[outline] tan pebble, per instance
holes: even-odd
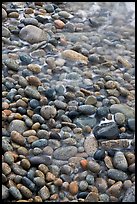
[[[119,181],[114,184],[108,189],[107,190],[106,192],[110,195],[113,196],[118,197],[120,195],[121,191],[123,185],[121,181]]]
[[[35,172],[35,176],[38,177],[43,177],[41,178],[45,179],[45,176],[43,172],[39,170],[36,170]]]
[[[63,182],[62,179],[58,178],[56,180],[55,178],[54,184],[57,186],[62,186]]]
[[[26,14],[30,14],[34,13],[34,10],[31,8],[26,8],[25,11]]]
[[[104,147],[106,151],[107,150],[114,148],[125,148],[129,146],[129,140],[127,139],[116,139],[118,140],[113,140],[101,141],[99,142],[103,149]]]
[[[37,136],[30,136],[27,138],[27,142],[30,144],[39,139],[38,138]]]
[[[34,135],[36,135],[36,131],[34,130],[28,130],[23,132],[23,136],[26,137]]]
[[[48,12],[44,9],[40,8],[39,11],[40,12],[43,14],[46,14]]]
[[[77,194],[78,192],[78,183],[76,181],[72,181],[69,185],[69,192],[73,195]]]
[[[9,104],[6,102],[2,102],[2,109],[8,109],[9,108]]]
[[[9,179],[7,183],[7,187],[9,188],[13,186],[15,186],[16,188],[16,184],[12,181],[14,180]]]
[[[25,143],[25,139],[21,134],[16,131],[12,131],[11,134],[11,140],[16,143],[20,145],[24,145]]]
[[[8,17],[11,18],[18,18],[19,17],[19,13],[15,12],[12,12],[8,14]]]
[[[41,188],[38,193],[39,195],[42,199],[43,200],[45,201],[46,200],[50,197],[50,193],[48,188],[46,187],[48,186],[45,186]]]
[[[62,187],[63,190],[68,191],[69,187],[69,183],[67,182],[63,182]]]
[[[27,200],[17,200],[19,201],[15,201],[18,202],[31,202]]]
[[[49,181],[54,181],[56,177],[55,176],[55,175],[50,172],[47,172],[46,177],[46,181],[51,182]]]
[[[66,50],[62,52],[62,56],[66,59],[74,61],[79,61],[85,64],[88,64],[88,58],[80,53],[77,52],[73,50]]]
[[[26,170],[28,170],[29,169],[31,165],[28,159],[22,159],[20,164],[21,164],[22,167]]]
[[[37,87],[41,85],[42,84],[40,80],[40,79],[35,76],[30,76],[26,77],[26,78],[29,84]]]
[[[18,144],[12,141],[11,140],[11,144],[14,149],[18,149],[21,145]]]
[[[83,132],[88,133],[88,134],[91,133],[92,130],[90,126],[87,125],[83,127]]]
[[[112,186],[116,181],[112,179],[108,179],[107,182],[109,186]]]
[[[41,71],[41,67],[39,65],[35,64],[29,64],[27,67],[29,70],[35,73],[40,73]]]
[[[34,182],[37,186],[41,186],[41,187],[45,185],[45,179],[44,179],[41,177],[36,177],[34,178]]]
[[[23,117],[21,114],[17,113],[15,113],[14,116],[15,119],[17,119],[21,120]]]
[[[24,186],[23,185],[19,183],[20,184],[18,184],[15,186],[19,189],[22,187],[20,186]]]
[[[115,81],[110,80],[106,82],[105,85],[106,88],[112,89],[116,88],[116,84]]]
[[[25,198],[29,198],[28,199],[32,197],[32,193],[27,187],[22,185],[20,188],[20,190],[22,194]]]
[[[37,122],[33,124],[31,128],[33,129],[31,130],[38,130],[40,127],[41,126],[39,122]]]
[[[10,174],[11,170],[10,166],[6,163],[4,161],[2,164],[2,173],[6,175]]]
[[[28,155],[28,150],[24,147],[19,147],[17,150],[18,154],[24,155],[24,156]]]
[[[48,167],[44,164],[40,164],[38,167],[39,170],[45,174],[49,171]]]
[[[117,59],[117,61],[121,63],[124,67],[128,68],[132,68],[132,65],[128,62],[129,61],[124,58],[120,56],[118,56]]]
[[[105,165],[106,165],[108,169],[110,169],[114,168],[113,165],[111,157],[107,156],[106,155],[104,159]]]
[[[13,154],[9,151],[8,151],[4,153],[4,161],[10,165],[10,164],[14,163],[14,158]]]
[[[40,196],[36,196],[33,198],[33,202],[42,202],[42,200]]]
[[[55,27],[59,29],[60,29],[64,28],[65,24],[64,22],[58,19],[54,21]]]
[[[35,2],[35,5],[38,6],[43,6],[43,2]]]
[[[51,195],[50,200],[57,200],[59,197],[60,196],[56,193]]]
[[[27,115],[30,117],[32,117],[34,113],[32,110],[27,110]]]
[[[130,152],[126,152],[125,155],[126,158],[129,165],[133,164],[135,161],[135,154],[134,154]]]
[[[74,128],[73,130],[74,134],[81,134],[82,132],[82,128]]]
[[[20,107],[27,107],[27,103],[21,99],[20,99],[16,101],[16,106],[18,107],[22,106]]]

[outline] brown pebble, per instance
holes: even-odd
[[[11,115],[12,111],[10,110],[9,110],[6,109],[1,112],[5,112],[3,113],[7,116]]]
[[[34,130],[28,130],[23,132],[23,136],[26,137],[33,135],[36,135],[36,131]]]
[[[49,181],[54,181],[56,177],[55,176],[55,175],[50,172],[47,172],[46,177],[46,181],[51,182]]]
[[[110,202],[118,202],[118,198],[117,198],[114,196],[110,196]]]
[[[76,181],[72,181],[69,185],[69,192],[73,195],[77,194],[78,192],[78,183]]]
[[[32,197],[32,193],[27,187],[22,185],[20,188],[20,190],[23,196],[29,199],[30,198]]]
[[[45,164],[40,164],[38,167],[39,170],[45,174],[47,173],[49,169],[48,168]]]
[[[16,101],[16,106],[18,107],[22,106],[20,107],[27,107],[27,103],[21,99],[20,99]]]
[[[120,127],[119,129],[121,133],[124,132],[126,132],[126,128],[124,127]]]
[[[90,126],[87,125],[83,127],[83,132],[85,133],[89,133],[87,134],[91,133],[91,129],[92,130]]]
[[[21,162],[21,166],[26,170],[28,170],[29,169],[31,165],[28,159],[22,159]]]
[[[64,22],[59,19],[58,19],[54,21],[55,27],[59,29],[60,29],[64,28],[65,24]]]
[[[40,80],[40,79],[35,76],[30,76],[26,77],[26,78],[29,84],[37,87],[41,85],[42,84]]]
[[[26,8],[25,11],[26,14],[30,14],[34,13],[34,10],[31,8]]]
[[[133,173],[135,172],[135,163],[134,163],[132,164],[128,167],[128,170]]]
[[[16,131],[12,131],[11,134],[11,140],[20,145],[24,145],[25,143],[25,139],[20,133]]]
[[[123,185],[121,181],[119,181],[114,184],[108,189],[107,190],[106,192],[110,195],[113,196],[118,197],[120,195],[121,191]]]
[[[92,192],[90,192],[87,196],[85,200],[85,202],[98,202],[99,198],[99,197],[98,193]]]
[[[129,165],[133,164],[135,161],[135,155],[134,154],[130,152],[126,152],[125,155],[126,158]]]
[[[90,191],[98,194],[98,190],[96,186],[92,185],[89,185],[88,188]]]
[[[27,138],[27,142],[30,144],[39,139],[38,138],[37,136],[30,136]]]
[[[34,112],[31,110],[27,110],[27,114],[30,118],[31,117],[34,115]]]
[[[19,13],[15,12],[12,12],[8,14],[8,17],[11,18],[18,18],[19,17]]]
[[[62,186],[63,181],[61,180],[63,179],[58,178],[56,180],[55,178],[54,184],[57,186]]]
[[[6,175],[10,174],[11,172],[11,168],[10,167],[7,163],[3,162],[2,165],[2,173]]]

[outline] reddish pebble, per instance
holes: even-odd
[[[80,162],[81,165],[83,169],[87,169],[87,165],[88,163],[86,159],[82,159]]]
[[[65,26],[65,23],[62,21],[58,19],[59,20],[56,20],[54,21],[55,25],[56,28],[61,29]]]
[[[69,188],[69,192],[73,195],[77,194],[78,192],[78,183],[75,181],[74,181],[70,183]]]

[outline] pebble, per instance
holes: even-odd
[[[24,18],[23,20],[22,18],[20,22],[25,24],[25,27],[27,25],[31,25],[38,26],[38,21],[36,19],[30,18]]]
[[[35,184],[39,187],[43,187],[45,184],[45,180],[43,178],[39,177],[35,177],[33,181],[34,181]]]
[[[47,145],[47,139],[40,139],[38,140],[33,142],[32,144],[32,148],[37,147],[43,148],[44,147]]]
[[[29,158],[30,163],[33,165],[37,165],[41,164],[50,165],[52,162],[51,158],[48,156],[44,155],[42,156],[34,156]]]
[[[82,105],[78,107],[79,112],[83,114],[90,115],[94,114],[96,109],[95,108],[93,105]]]
[[[47,200],[50,196],[50,194],[49,189],[45,186],[44,186],[39,190],[38,194],[42,199],[43,201]]]
[[[8,151],[4,153],[4,161],[10,165],[14,163],[14,157],[10,151]]]
[[[120,170],[116,169],[109,169],[108,172],[108,177],[110,177],[110,178],[115,180],[118,181],[124,181],[128,179],[128,175],[124,172]]]
[[[64,28],[65,24],[64,22],[58,19],[54,21],[55,26],[57,29],[61,29]]]
[[[6,59],[5,61],[5,65],[9,68],[7,69],[10,69],[14,71],[18,71],[19,69],[19,64],[17,63],[18,62],[12,59]]]
[[[24,197],[28,199],[32,197],[32,193],[27,187],[22,185],[19,190],[20,190],[20,191]]]
[[[86,191],[86,190],[88,187],[88,182],[84,180],[82,180],[81,182],[80,180],[79,186],[79,190],[82,191]]]
[[[127,122],[127,124],[130,129],[130,130],[135,131],[135,119],[129,118]]]
[[[98,202],[99,198],[99,195],[98,194],[94,192],[90,192],[85,199],[85,202]]]
[[[37,89],[33,86],[27,86],[25,89],[25,93],[29,98],[33,98],[39,100],[40,98],[40,94]]]
[[[76,181],[72,181],[69,185],[69,191],[72,195],[76,195],[78,192],[78,183]]]
[[[109,196],[108,195],[104,193],[105,194],[100,194],[99,197],[99,201],[104,202],[109,202]]]
[[[118,148],[123,148],[121,149],[126,148],[129,146],[129,142],[128,139],[116,139],[118,140],[113,140],[101,141],[100,144],[102,147],[103,148],[106,150],[108,150]]]
[[[40,73],[41,71],[41,67],[39,65],[35,64],[28,64],[27,69],[28,69],[33,72],[36,73]]]
[[[10,12],[8,15],[9,18],[18,18],[19,17],[19,13],[17,12]]]
[[[7,11],[6,13],[5,9],[2,8],[2,19],[3,21],[6,17],[7,19]]]
[[[25,131],[27,130],[27,128],[24,121],[18,120],[14,120],[10,122],[12,123],[9,124],[9,130],[10,132],[15,131],[16,131],[21,134]]]
[[[110,111],[113,115],[114,114],[118,112],[123,113],[126,117],[126,118],[130,119],[128,118],[135,118],[135,113],[134,109],[125,104],[115,104],[113,105],[110,106]]]
[[[22,168],[21,166],[16,163],[13,163],[11,167],[14,173],[19,175],[24,176],[27,174],[27,171]]]
[[[100,125],[95,126],[93,129],[93,134],[95,135],[96,139],[107,139],[105,138],[110,139],[117,139],[119,134],[119,132],[117,124],[114,122],[110,122],[108,123],[104,123]]]
[[[125,115],[122,113],[115,113],[114,116],[114,118],[117,124],[120,125],[124,125],[125,123],[125,119],[126,121]]]
[[[94,159],[97,160],[103,160],[105,156],[105,150],[103,149],[97,149],[94,154]]]
[[[9,29],[3,26],[2,27],[2,37],[10,38],[8,37],[10,37],[10,33]]]
[[[27,79],[27,80],[30,85],[38,87],[39,86],[42,84],[40,80],[41,79],[39,79],[35,76],[29,76],[25,78]]]
[[[11,134],[11,140],[16,143],[20,145],[24,146],[25,142],[25,138],[18,132],[16,131],[12,131]]]
[[[96,151],[98,147],[98,144],[96,138],[93,136],[90,136],[86,137],[86,138],[84,142],[84,147],[85,151],[88,155],[93,156]]]
[[[113,169],[114,167],[113,168],[112,158],[111,157],[106,155],[104,159],[105,164],[108,169]]]
[[[128,165],[130,165],[134,163],[135,161],[135,154],[131,152],[126,152],[125,155],[126,159],[128,163]]]
[[[131,186],[133,187],[127,189],[127,191],[126,191],[124,196],[122,200],[122,202],[135,202],[135,185]]]
[[[2,170],[3,174],[7,175],[11,173],[11,169],[9,165],[7,163],[3,162],[2,165]]]
[[[113,163],[114,167],[123,171],[126,171],[128,167],[128,165],[127,161],[123,152],[119,151],[117,151],[114,156],[113,159]]]
[[[74,146],[69,146],[65,147],[61,147],[55,150],[53,154],[54,158],[56,159],[67,160],[72,157],[76,155],[77,151],[77,148]]]
[[[73,61],[78,61],[83,63],[86,64],[88,63],[88,58],[85,56],[75,51],[71,50],[66,50],[61,53],[63,57],[63,58]]]
[[[120,195],[121,191],[123,185],[121,181],[119,181],[114,184],[109,188],[108,188],[106,192],[111,196],[117,197],[116,198]]]
[[[47,172],[46,177],[46,181],[50,182],[55,180],[56,176],[50,172]]]
[[[106,180],[102,178],[96,178],[95,185],[97,188],[99,192],[104,193],[105,193],[108,187]]]
[[[100,169],[100,165],[95,161],[91,160],[88,162],[87,168],[92,172],[95,173],[99,173]]]
[[[9,196],[9,189],[4,185],[2,185],[2,200],[6,200]]]
[[[43,118],[47,119],[45,120],[52,118],[54,118],[55,117],[57,112],[55,107],[53,106],[52,106],[46,105],[48,106],[44,106],[42,107],[40,112]]]
[[[22,40],[26,41],[32,44],[34,43],[38,43],[40,42],[49,40],[49,36],[46,32],[39,28],[33,25],[28,25],[24,27],[20,30],[19,36]]]
[[[9,188],[9,193],[16,199],[18,199],[16,200],[22,199],[22,195],[18,189],[14,186],[12,186]]]
[[[35,184],[28,178],[24,176],[23,178],[22,176],[22,181],[23,185],[30,189],[32,191],[36,190],[35,189]]]

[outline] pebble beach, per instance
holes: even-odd
[[[135,202],[135,2],[2,2],[2,9],[2,202]]]

